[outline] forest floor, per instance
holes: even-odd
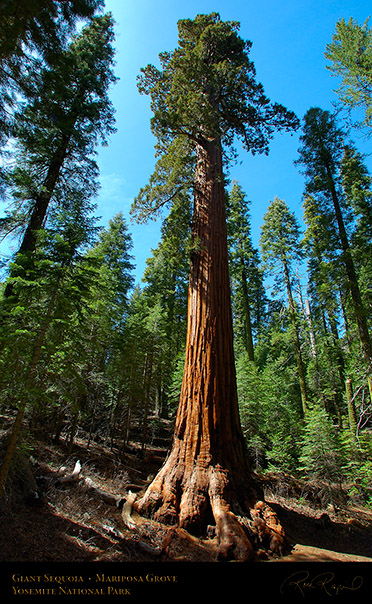
[[[128,529],[124,524],[120,507],[106,503],[97,489],[93,489],[83,480],[63,483],[58,481],[58,470],[63,466],[71,473],[77,460],[81,462],[81,476],[91,481],[106,493],[125,498],[129,490],[139,492],[144,489],[162,464],[166,453],[164,447],[148,446],[143,460],[139,444],[133,442],[119,458],[118,450],[113,450],[104,443],[91,442],[88,448],[86,438],[77,438],[72,456],[67,459],[63,443],[51,445],[41,441],[36,441],[32,453],[32,473],[42,494],[38,499],[20,499],[9,492],[0,507],[0,561],[19,562],[73,562],[131,562],[166,561],[211,562],[216,560],[217,546],[214,538],[199,539],[180,529],[173,529],[152,521],[134,516],[137,526]],[[372,561],[372,510],[361,506],[349,506],[332,511],[304,503],[292,482],[292,487],[283,487],[283,477],[266,476],[262,479],[266,501],[272,505],[281,520],[292,548],[289,554],[279,559],[268,559],[268,561],[309,562]]]

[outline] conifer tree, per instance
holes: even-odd
[[[341,106],[349,112],[354,109],[364,111],[364,120],[355,124],[359,128],[364,128],[370,134],[372,125],[372,30],[368,26],[368,18],[362,25],[351,17],[348,21],[342,18],[336,24],[336,30],[331,43],[327,45],[325,56],[331,63],[326,67],[336,76],[340,78],[341,82],[337,90]]]
[[[75,203],[71,202],[68,212],[64,211],[57,214],[52,221],[50,230],[41,232],[32,267],[32,273],[28,273],[27,279],[17,278],[17,288],[18,304],[13,306],[8,299],[9,312],[6,320],[1,326],[0,336],[3,341],[2,360],[2,392],[10,394],[13,403],[17,408],[17,414],[11,429],[0,471],[0,498],[4,493],[4,487],[22,426],[23,419],[27,408],[32,404],[42,388],[43,374],[41,367],[42,356],[45,354],[47,337],[52,329],[56,331],[54,343],[61,340],[61,328],[65,327],[71,317],[81,303],[86,277],[80,263],[82,250],[90,242],[95,230],[90,217],[91,205],[87,199],[84,204],[79,197]],[[16,387],[13,380],[13,374],[17,375]]]
[[[230,274],[233,290],[235,324],[234,329],[238,331],[238,320],[242,326],[240,329],[243,345],[247,352],[249,361],[254,361],[254,344],[253,337],[254,325],[258,328],[263,312],[263,308],[265,299],[262,275],[259,266],[258,251],[254,248],[251,237],[251,230],[249,208],[249,203],[238,183],[234,183],[232,189],[227,198],[227,213],[228,239],[230,263]]]
[[[102,0],[53,0],[41,0],[31,3],[27,0],[2,0],[1,7],[0,46],[0,61],[18,54],[24,54],[25,48],[41,52],[46,58],[50,58],[63,47],[66,37],[74,27],[78,18],[91,18],[94,14],[103,4]]]
[[[176,369],[178,359],[184,354],[186,331],[187,293],[188,282],[191,220],[191,204],[181,196],[175,200],[171,209],[161,228],[161,240],[157,248],[153,251],[153,255],[148,259],[143,279],[145,286],[144,294],[148,301],[149,307],[160,305],[163,312],[164,323],[163,328],[166,339],[164,347],[164,354],[158,358],[160,364],[155,368],[154,377],[157,382],[156,408],[159,415],[167,416],[169,389],[171,385],[173,373]]]
[[[115,404],[120,392],[122,377],[121,371],[117,369],[117,361],[121,354],[125,325],[129,311],[129,300],[134,281],[132,271],[134,267],[131,254],[132,240],[124,217],[120,212],[110,220],[107,227],[100,232],[96,244],[88,250],[80,262],[89,276],[89,289],[84,293],[83,283],[81,294],[83,304],[79,312],[70,318],[71,329],[66,329],[63,341],[62,363],[56,365],[57,383],[53,386],[64,394],[65,401],[73,412],[78,412],[82,406],[84,414],[80,421],[88,422],[90,435],[96,426],[100,427],[101,434],[107,434],[110,428],[109,411]],[[71,376],[71,368],[75,372],[75,376]]]
[[[236,135],[252,153],[267,153],[270,140],[277,129],[291,130],[298,124],[295,116],[279,105],[270,103],[261,85],[256,82],[254,67],[248,56],[250,45],[238,36],[238,23],[222,21],[216,13],[179,21],[179,45],[174,51],[160,54],[161,70],[149,65],[144,69],[139,83],[141,91],[151,95],[153,114],[152,129],[158,140],[157,149],[160,156],[149,186],[141,191],[134,208],[139,217],[143,218],[171,201],[179,192],[194,189],[194,205],[192,221],[192,245],[188,305],[188,324],[184,375],[171,452],[166,462],[137,505],[139,511],[155,514],[156,519],[178,525],[196,533],[202,532],[214,517],[221,556],[248,559],[253,555],[253,547],[236,514],[261,515],[271,549],[281,549],[283,545],[282,530],[271,510],[261,501],[262,493],[254,482],[248,462],[239,418],[234,360],[225,214],[225,198],[222,149],[230,150]]]
[[[108,221],[108,226],[100,232],[97,243],[89,252],[87,256],[99,266],[100,273],[97,283],[97,289],[94,297],[103,304],[100,314],[102,315],[105,307],[107,316],[112,325],[117,327],[125,316],[129,300],[129,294],[134,284],[132,272],[134,268],[133,259],[131,252],[133,245],[132,239],[124,215],[120,212]]]
[[[319,108],[312,108],[305,114],[303,130],[297,163],[303,166],[306,180],[306,193],[316,196],[327,214],[331,216],[336,225],[340,244],[341,260],[344,270],[346,284],[350,295],[369,384],[371,390],[371,381],[370,374],[372,367],[372,346],[365,306],[362,296],[350,241],[350,236],[348,232],[348,224],[349,208],[342,190],[341,165],[346,139],[345,133],[337,126],[335,117],[327,111],[323,111]]]
[[[305,420],[304,434],[299,461],[301,471],[305,473],[309,480],[314,480],[318,481],[319,487],[319,493],[322,497],[323,504],[331,503],[333,505],[339,502],[343,473],[344,458],[339,437],[325,410],[318,406],[314,406],[308,413]]]
[[[40,0],[33,2],[26,0],[1,0],[0,39],[0,153],[11,135],[14,121],[14,110],[19,102],[20,98],[24,101],[32,92],[27,82],[27,75],[31,73],[37,73],[45,63],[51,64],[58,56],[75,30],[77,21],[83,19],[91,19],[94,15],[103,5],[102,0]],[[0,186],[5,175],[3,169],[0,173]]]
[[[308,290],[311,300],[317,341],[318,353],[313,363],[314,367],[313,373],[315,385],[314,390],[329,413],[332,405],[341,426],[342,422],[341,413],[343,405],[342,401],[345,379],[345,361],[342,343],[339,334],[339,325],[341,314],[341,306],[338,291],[339,283],[343,281],[338,250],[339,244],[336,226],[332,220],[332,216],[328,213],[315,197],[307,195],[304,201],[304,220],[307,228],[304,235],[303,244],[307,257],[307,270],[309,279]]]
[[[38,231],[44,226],[51,204],[67,205],[71,195],[76,196],[78,189],[81,195],[94,195],[98,187],[97,181],[98,169],[93,157],[98,142],[106,143],[107,137],[113,130],[113,109],[108,97],[108,87],[115,79],[112,72],[113,52],[112,46],[113,24],[111,14],[96,18],[76,37],[53,65],[31,75],[29,84],[33,92],[32,98],[18,115],[16,121],[17,148],[16,165],[10,177],[11,188],[14,201],[2,223],[2,230],[5,235],[10,232],[24,230],[18,252],[19,257],[30,259],[35,248]],[[10,282],[4,292],[7,297],[14,291]]]
[[[354,261],[357,267],[360,285],[367,302],[366,306],[368,309],[369,303],[372,299],[372,178],[366,166],[364,156],[355,149],[354,145],[349,144],[345,146],[340,167],[340,177],[343,191],[347,205],[352,211],[354,218],[354,228],[352,234],[351,243],[353,250]]]
[[[124,449],[129,439],[133,418],[143,417],[144,408],[146,380],[146,356],[148,349],[150,335],[147,324],[148,312],[148,305],[141,289],[137,284],[129,298],[128,311],[116,342],[116,346],[108,367],[111,383],[115,394],[111,414],[111,435],[112,441],[116,438],[121,439]]]
[[[293,293],[293,263],[300,261],[304,258],[299,239],[300,235],[300,228],[295,216],[289,209],[284,201],[276,197],[270,204],[265,216],[261,232],[260,242],[262,257],[266,267],[275,277],[278,287],[285,288],[288,298],[289,312],[293,329],[297,363],[297,367],[301,396],[302,412],[306,413],[308,405],[305,375],[305,368],[302,355],[298,321]]]
[[[153,251],[153,255],[148,259],[143,279],[148,297],[158,300],[165,311],[167,318],[167,329],[170,348],[177,354],[184,346],[187,300],[187,294],[189,263],[188,258],[190,251],[191,219],[191,202],[180,195],[174,202],[170,211],[161,228],[161,240],[157,248]]]

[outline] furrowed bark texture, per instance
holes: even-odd
[[[239,418],[234,357],[227,247],[224,190],[221,147],[218,141],[210,141],[197,147],[197,162],[194,199],[193,234],[194,248],[191,259],[188,301],[188,326],[184,375],[171,452],[166,462],[135,508],[141,513],[152,514],[156,520],[170,524],[176,524],[195,534],[202,534],[209,524],[215,524],[221,558],[252,559],[255,549],[262,548],[279,552],[284,546],[284,532],[275,515],[263,500],[262,493],[252,478]]]

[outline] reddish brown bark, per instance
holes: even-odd
[[[196,534],[202,534],[208,524],[215,524],[221,557],[249,560],[259,546],[278,551],[284,546],[284,532],[275,515],[263,501],[261,491],[252,478],[239,418],[233,345],[233,337],[228,266],[224,190],[221,146],[215,139],[198,146],[194,201],[193,232],[194,248],[191,259],[188,301],[188,326],[184,375],[171,452],[166,462],[136,507],[140,513],[151,514],[159,521],[180,526]]]

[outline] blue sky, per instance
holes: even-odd
[[[98,159],[101,175],[101,188],[96,212],[104,226],[117,212],[122,211],[127,220],[133,239],[137,283],[141,280],[146,260],[157,245],[160,237],[160,222],[151,222],[146,225],[137,225],[130,222],[129,211],[133,199],[148,181],[155,165],[154,150],[155,140],[150,131],[150,99],[138,93],[136,80],[141,68],[149,63],[158,64],[158,53],[177,47],[177,20],[184,18],[193,18],[200,13],[218,12],[223,20],[236,20],[241,23],[240,36],[253,42],[250,58],[256,63],[257,80],[262,83],[269,98],[286,106],[300,117],[313,105],[332,110],[332,104],[337,98],[334,92],[338,82],[326,68],[324,53],[326,44],[330,43],[337,19],[353,17],[362,23],[369,15],[366,0],[230,0],[110,0],[106,0],[106,10],[111,11],[116,22],[116,74],[120,79],[110,92],[116,112],[117,133],[111,137],[109,146],[98,151]],[[251,203],[253,241],[257,247],[263,215],[275,195],[284,199],[302,221],[302,206],[303,178],[293,163],[297,155],[298,135],[277,135],[272,142],[270,155],[252,157],[244,150],[239,157],[239,163],[230,169],[230,178],[238,181]],[[353,137],[360,151],[369,152],[371,142]],[[368,160],[369,167],[372,172],[372,161]]]
[[[326,44],[330,43],[337,19],[353,17],[362,23],[369,15],[366,0],[283,0],[279,2],[275,0],[189,0],[183,3],[176,0],[106,0],[106,9],[111,11],[116,21],[116,74],[121,80],[113,87],[111,96],[115,107],[118,132],[112,137],[110,146],[98,152],[102,187],[97,211],[104,223],[120,210],[128,220],[134,243],[134,254],[137,267],[136,278],[140,281],[148,257],[159,242],[160,222],[151,222],[146,225],[137,225],[129,222],[129,208],[140,188],[146,184],[154,166],[154,139],[150,131],[150,118],[149,99],[137,92],[136,78],[141,68],[149,63],[158,64],[158,53],[174,49],[177,44],[177,21],[182,18],[193,18],[199,13],[218,12],[223,20],[236,20],[241,23],[240,36],[253,42],[250,58],[256,63],[257,80],[262,83],[268,97],[273,101],[280,102],[302,117],[309,107],[314,106],[332,110],[332,102],[337,98],[334,92],[338,82],[326,68],[324,53]],[[230,178],[239,182],[251,203],[253,240],[257,246],[263,216],[270,201],[276,195],[284,199],[302,221],[302,206],[303,178],[293,163],[297,156],[298,135],[277,135],[272,143],[269,156],[251,156],[244,151],[239,157],[239,163],[230,169]],[[353,137],[359,149],[368,153],[369,144],[359,137]]]

